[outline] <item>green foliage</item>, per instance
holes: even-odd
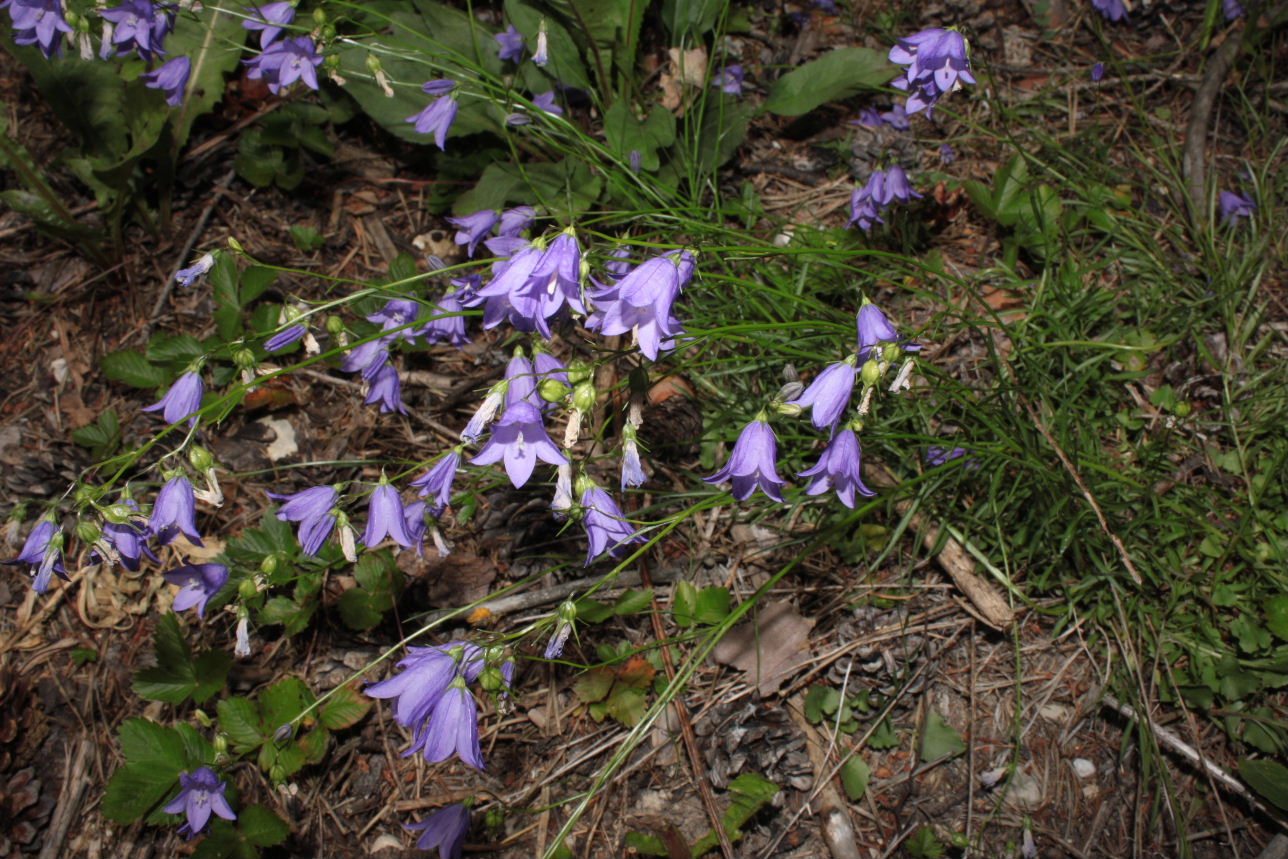
[[[157,821],[169,817],[156,810],[177,786],[179,774],[214,762],[214,748],[188,725],[181,724],[173,728],[160,725],[143,718],[133,718],[121,723],[119,741],[125,761],[109,780],[102,803],[103,814],[110,820],[120,823],[129,823],[149,814]]]
[[[722,826],[731,842],[736,842],[743,833],[743,827],[770,801],[780,788],[756,773],[747,772],[738,776],[729,785],[730,804],[722,816]],[[630,831],[626,837],[627,844],[644,855],[666,856],[673,855],[659,838]],[[719,847],[720,840],[713,828],[692,845],[689,855],[696,857],[702,856]]]
[[[841,766],[840,775],[843,786],[851,801],[858,801],[865,793],[868,785],[871,773],[870,769],[863,759],[857,755],[853,755]]]
[[[932,827],[924,825],[919,828],[903,843],[903,847],[908,855],[922,859],[939,859],[947,854],[945,845],[937,836]]]
[[[731,595],[727,588],[718,586],[708,586],[699,591],[690,582],[683,581],[676,583],[673,599],[673,616],[677,625],[683,628],[691,627],[697,624],[710,625],[720,623],[729,614]]]
[[[835,49],[785,74],[774,83],[762,108],[778,115],[797,116],[807,113],[825,103],[854,95],[862,91],[883,88],[895,75],[896,69],[888,62],[885,52],[863,47],[852,47]]]
[[[598,623],[612,616],[624,616],[647,611],[652,607],[653,589],[636,590],[627,588],[612,604],[588,598],[576,601],[577,619],[586,623]]]
[[[114,409],[105,409],[94,424],[89,424],[72,432],[72,438],[79,445],[88,449],[90,456],[97,460],[106,459],[118,449],[121,443],[121,432],[118,418]]]
[[[261,849],[278,845],[286,840],[290,832],[288,824],[266,807],[256,804],[239,811],[237,821],[229,822],[212,816],[209,832],[196,847],[192,855],[197,859],[257,859],[261,854]]]
[[[1263,759],[1252,759],[1246,758],[1239,761],[1238,771],[1245,781],[1265,800],[1281,811],[1288,812],[1288,768],[1276,761]]]
[[[574,693],[597,722],[609,716],[628,726],[638,724],[647,706],[647,694],[652,687],[656,670],[648,660],[639,656],[631,656],[617,667],[607,665],[594,668],[580,676],[573,684]]]
[[[276,783],[281,783],[306,765],[321,762],[327,750],[330,734],[327,723],[346,728],[366,714],[356,693],[347,688],[333,696],[324,715],[316,710],[301,719],[301,714],[313,707],[316,699],[303,680],[288,676],[263,690],[256,701],[237,696],[218,701],[218,729],[227,736],[232,752],[241,755],[255,754],[260,769]]]
[[[965,744],[959,732],[954,728],[937,712],[931,711],[923,725],[920,746],[920,755],[923,762],[927,763],[962,754],[966,749]]]
[[[354,575],[358,586],[345,591],[340,598],[338,607],[342,620],[352,629],[365,630],[374,628],[382,620],[384,613],[392,609],[404,587],[404,577],[389,551],[362,554],[354,568]]]
[[[232,654],[216,650],[204,651],[195,657],[184,635],[177,615],[170,611],[158,621],[154,638],[156,665],[142,670],[135,675],[133,682],[134,692],[144,698],[178,705],[189,698],[201,704],[223,688],[232,663]]]

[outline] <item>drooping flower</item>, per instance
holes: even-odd
[[[365,380],[370,381],[389,360],[388,345],[394,338],[389,335],[360,343],[352,348],[341,363],[341,370],[345,372],[360,372]]]
[[[543,424],[540,410],[528,401],[517,401],[508,406],[483,449],[470,462],[477,465],[490,465],[502,460],[508,476],[515,488],[521,488],[531,476],[538,459],[554,466],[567,461],[564,454],[549,436]]]
[[[587,556],[584,565],[588,565],[606,551],[613,558],[621,556],[630,544],[642,542],[644,538],[626,519],[617,504],[604,489],[591,485],[582,492],[583,524],[586,530],[588,542]]]
[[[159,402],[143,408],[142,411],[149,412],[162,411],[164,418],[168,424],[176,424],[187,418],[190,426],[196,425],[197,413],[200,409],[204,388],[200,375],[196,372],[189,371],[179,377]]]
[[[1098,82],[1103,79],[1105,72],[1105,66],[1103,62],[1096,62],[1092,67],[1090,73],[1090,77],[1093,82]]]
[[[182,103],[191,72],[191,60],[186,56],[176,56],[167,61],[156,69],[140,75],[140,79],[150,88],[163,90],[166,96],[166,103],[170,106],[178,106]]]
[[[878,169],[873,171],[863,188],[855,188],[851,198],[851,217],[848,226],[858,223],[865,231],[871,228],[872,223],[885,223],[882,214],[894,201],[905,202],[923,196],[911,188],[906,172],[898,164],[884,170]]]
[[[543,67],[549,62],[548,45],[548,37],[544,19],[540,22],[537,40],[537,45],[532,58],[532,62],[539,67]]]
[[[927,464],[938,467],[956,459],[967,458],[963,466],[971,470],[977,470],[981,465],[973,458],[968,455],[972,452],[963,447],[946,448],[938,446],[931,446],[926,449],[925,456]]]
[[[1240,218],[1249,218],[1253,216],[1257,209],[1256,203],[1250,196],[1230,191],[1222,191],[1219,195],[1219,202],[1222,223],[1236,221]]]
[[[373,491],[369,503],[369,516],[362,543],[369,549],[373,549],[388,536],[404,548],[410,548],[413,542],[406,529],[405,518],[402,500],[397,490],[383,480]]]
[[[428,320],[416,331],[417,337],[422,337],[427,344],[446,343],[459,349],[471,342],[466,329],[466,323],[460,296],[464,293],[446,293],[431,308]]]
[[[947,165],[952,164],[957,158],[954,148],[948,143],[943,143],[939,149],[940,160],[942,164]]]
[[[1230,21],[1246,16],[1246,12],[1238,0],[1223,0],[1223,13],[1226,19]]]
[[[637,487],[643,485],[649,479],[643,469],[639,449],[636,429],[628,423],[623,430],[623,444],[620,488],[624,491],[629,487]]]
[[[1102,15],[1106,19],[1113,22],[1120,22],[1128,17],[1128,12],[1123,0],[1092,0],[1092,4]]]
[[[215,260],[212,253],[204,253],[191,267],[177,271],[175,275],[176,280],[184,287],[191,287],[196,280],[211,269]]]
[[[454,81],[438,79],[425,83],[422,88],[426,94],[438,96],[429,105],[416,115],[408,117],[406,121],[412,123],[419,134],[433,134],[436,145],[445,152],[445,142],[447,134],[457,115],[458,107],[455,97],[451,94],[456,85]]]
[[[99,16],[113,24],[112,44],[116,47],[118,57],[135,49],[143,60],[149,61],[156,55],[165,53],[162,47],[165,36],[173,29],[176,6],[169,3],[154,3],[149,0],[126,0],[120,6],[99,10]]]
[[[384,331],[393,339],[402,339],[413,344],[418,336],[417,329],[411,326],[416,320],[420,312],[420,306],[416,301],[409,298],[395,298],[387,301],[381,309],[364,317],[370,322],[379,323]]]
[[[393,711],[394,721],[405,727],[416,728],[427,719],[453,679],[460,675],[468,682],[472,682],[484,668],[482,648],[466,642],[457,641],[434,647],[410,647],[408,656],[397,662],[400,672],[389,678],[366,687],[365,694],[373,698],[396,698]]]
[[[190,773],[184,771],[179,777],[181,791],[163,810],[170,814],[185,814],[187,819],[178,832],[189,840],[195,837],[206,827],[212,813],[226,820],[235,820],[236,816],[224,795],[227,785],[208,767],[202,766]]]
[[[266,351],[273,352],[285,348],[303,338],[308,332],[307,326],[303,324],[297,324],[286,328],[274,335],[265,342],[264,347]]]
[[[419,490],[420,497],[434,496],[434,503],[430,510],[433,515],[439,516],[450,503],[453,483],[461,462],[461,453],[459,449],[453,449],[441,458],[423,475],[412,481],[411,485]]]
[[[336,523],[333,511],[339,498],[338,490],[328,485],[320,485],[291,494],[266,493],[271,500],[283,502],[275,517],[281,521],[299,523],[297,538],[305,555],[315,556],[329,537]]]
[[[731,64],[716,74],[712,80],[712,86],[719,87],[724,94],[738,96],[742,94],[742,88],[745,75],[743,67],[738,64]]]
[[[243,28],[253,31],[260,31],[260,46],[263,50],[283,31],[284,27],[292,23],[296,11],[293,3],[279,0],[248,8],[247,12],[249,16],[243,19],[242,24]]]
[[[896,104],[892,106],[891,110],[880,114],[882,120],[892,128],[899,130],[908,130],[910,127],[910,122],[904,105]]]
[[[819,374],[798,398],[789,401],[790,404],[812,409],[812,422],[814,427],[820,430],[835,427],[851,398],[857,372],[855,365],[848,360],[832,364]]]
[[[204,612],[208,601],[224,587],[229,577],[229,569],[225,565],[212,563],[181,566],[162,575],[169,584],[179,586],[181,590],[175,595],[173,606],[176,612],[195,607],[199,618],[204,619]]]
[[[890,343],[898,344],[904,351],[913,352],[922,349],[919,344],[905,342],[908,338],[899,336],[898,332],[883,312],[877,306],[865,300],[856,317],[856,325],[858,341],[857,357],[859,362],[879,357],[876,350],[879,345]]]
[[[485,768],[478,737],[478,711],[477,704],[463,677],[457,676],[439,698],[428,721],[421,725],[410,748],[403,753],[410,756],[420,750],[426,762],[433,763],[444,761],[455,754],[465,763],[481,771]]]
[[[693,256],[687,251],[672,251],[641,263],[618,281],[594,293],[592,299],[597,309],[587,321],[586,327],[608,336],[632,332],[641,352],[651,360],[656,360],[660,351],[674,349],[676,336],[683,333],[683,328],[673,313],[673,304],[692,277],[695,268]]]
[[[257,56],[246,63],[249,68],[247,76],[253,79],[264,79],[272,93],[276,94],[296,81],[302,81],[309,89],[318,90],[316,68],[322,64],[322,58],[317,52],[316,43],[306,35],[272,42]]]
[[[440,859],[460,859],[462,852],[462,844],[469,827],[470,812],[464,805],[457,803],[439,809],[422,822],[409,825],[406,829],[422,832],[417,841],[417,848],[424,850],[438,849]]]
[[[127,570],[134,571],[138,570],[141,557],[145,555],[155,562],[159,560],[146,542],[152,533],[147,523],[136,518],[125,518],[122,522],[105,521],[102,530],[102,540],[114,550],[122,565]],[[122,497],[117,503],[127,511],[138,511],[138,504],[132,498]]]
[[[909,92],[904,109],[910,114],[925,110],[928,118],[942,95],[960,88],[963,83],[974,84],[975,80],[970,70],[967,45],[961,34],[953,30],[935,28],[921,31],[898,41],[889,53],[889,61],[907,67],[903,74],[891,83],[895,88]]]
[[[198,546],[204,545],[195,525],[195,500],[193,487],[185,475],[179,473],[168,480],[158,493],[149,521],[149,527],[158,537],[160,543],[165,546],[172,542],[182,533],[189,541]]]
[[[19,45],[38,44],[43,55],[47,60],[55,54],[61,55],[61,41],[63,33],[72,33],[73,29],[65,20],[62,0],[11,0],[8,4],[13,30],[13,41]]]
[[[403,414],[409,414],[401,399],[401,381],[398,371],[391,363],[382,364],[370,380],[370,386],[364,404],[378,404],[380,413],[397,412]]]
[[[523,36],[511,23],[504,32],[496,33],[494,37],[499,46],[498,58],[504,61],[517,61],[521,60],[525,45]]]
[[[461,433],[461,440],[469,443],[475,443],[493,419],[504,401],[508,386],[508,382],[502,381],[492,387],[477,410]]]
[[[479,242],[488,235],[496,225],[500,216],[498,210],[487,209],[457,218],[447,218],[448,222],[459,228],[454,238],[455,244],[467,246],[467,256],[472,257]]]
[[[568,638],[573,630],[575,621],[578,613],[576,604],[571,600],[566,600],[559,608],[556,614],[556,627],[543,653],[544,659],[555,659],[561,656]]]
[[[502,212],[497,230],[499,237],[518,237],[528,226],[535,216],[535,209],[530,206],[518,206]]]
[[[555,91],[551,90],[533,96],[532,101],[534,107],[548,114],[559,116],[564,115],[564,110],[555,101]]]
[[[848,122],[848,124],[858,127],[871,128],[881,128],[885,123],[879,111],[874,107],[870,106],[861,109],[857,118]]]
[[[853,429],[847,428],[835,434],[826,447],[815,466],[799,473],[800,477],[813,478],[804,491],[809,495],[818,495],[834,489],[839,499],[848,507],[853,508],[855,504],[855,492],[868,498],[876,495],[863,482],[861,472],[861,454],[858,439]]]
[[[783,502],[781,488],[786,484],[776,473],[776,440],[772,430],[763,417],[758,417],[745,426],[736,442],[732,453],[724,468],[703,480],[709,483],[732,482],[732,495],[739,500],[746,500],[758,487],[774,501]]]
[[[52,520],[44,519],[37,524],[29,534],[19,555],[13,560],[1,562],[7,565],[27,564],[32,568],[33,578],[33,588],[38,595],[47,592],[54,573],[67,582],[69,577],[62,563],[63,535]]]

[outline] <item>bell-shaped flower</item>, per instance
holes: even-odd
[[[857,313],[856,322],[858,341],[857,358],[859,362],[864,362],[871,358],[880,358],[877,347],[883,344],[892,343],[898,344],[904,351],[913,352],[922,349],[919,344],[905,342],[908,338],[899,336],[898,332],[886,316],[876,305],[866,301]]]
[[[247,78],[265,80],[271,93],[276,94],[296,81],[302,81],[309,89],[318,90],[316,68],[322,64],[322,58],[317,52],[317,46],[309,36],[301,36],[274,42],[253,59],[247,62],[248,67]]]
[[[519,206],[502,212],[497,229],[498,237],[517,238],[528,226],[535,217],[535,209],[530,206]]]
[[[383,480],[373,491],[369,503],[369,516],[362,543],[369,549],[373,549],[388,536],[404,548],[410,548],[414,542],[406,530],[405,517],[402,500],[397,490]]]
[[[818,375],[799,397],[788,403],[812,409],[812,423],[815,428],[821,430],[835,427],[850,400],[857,373],[855,365],[850,361],[843,361],[831,365]]]
[[[508,476],[514,486],[519,489],[529,480],[538,460],[555,466],[567,461],[564,454],[550,437],[544,427],[540,410],[530,402],[519,401],[510,405],[494,428],[491,436],[481,452],[470,461],[474,465],[488,465],[503,461]]]
[[[178,106],[182,103],[191,72],[191,60],[186,56],[175,56],[154,70],[144,73],[139,76],[147,87],[164,91],[168,106]]]
[[[786,484],[776,473],[776,440],[771,428],[763,418],[759,417],[746,425],[737,440],[732,453],[726,465],[716,473],[702,480],[709,483],[732,482],[732,495],[739,500],[745,500],[758,488],[775,501],[784,502],[780,489]]]
[[[175,275],[175,279],[184,287],[191,287],[197,279],[209,272],[215,261],[213,253],[205,253],[189,268],[178,270]]]
[[[63,0],[10,0],[8,6],[12,24],[14,42],[19,45],[38,44],[43,55],[47,60],[56,54],[61,55],[61,35],[75,32],[65,19]]]
[[[137,50],[139,57],[149,62],[155,55],[165,53],[162,46],[165,36],[173,29],[176,5],[169,3],[154,3],[149,0],[126,0],[121,6],[98,10],[100,16],[113,24],[112,45],[116,47],[118,56]]]
[[[140,521],[136,518],[128,518],[121,522],[106,521],[102,528],[102,540],[114,550],[124,568],[131,571],[138,571],[140,558],[145,555],[154,562],[159,562],[158,558],[147,544],[147,539],[153,534],[145,521]],[[123,497],[117,503],[128,510],[138,511],[138,504],[130,497]]]
[[[469,828],[470,814],[468,809],[459,803],[443,807],[421,822],[407,826],[408,830],[422,832],[416,843],[418,849],[427,850],[438,849],[440,859],[460,859],[462,852],[462,843]]]
[[[185,475],[179,474],[167,480],[158,493],[149,521],[149,527],[163,546],[173,542],[181,533],[196,546],[204,546],[195,523],[195,499],[193,487]]]
[[[363,404],[379,404],[380,413],[398,412],[407,415],[407,410],[401,399],[401,380],[397,371],[391,363],[386,362],[379,368],[370,381],[370,387]]]
[[[459,449],[453,449],[439,459],[431,469],[411,482],[411,486],[416,487],[421,497],[434,496],[434,502],[430,509],[431,514],[438,517],[450,503],[453,483],[461,462],[461,454]]]
[[[904,109],[910,114],[924,109],[928,117],[941,96],[961,87],[963,83],[974,84],[976,80],[971,73],[966,42],[958,31],[938,28],[925,30],[899,40],[889,53],[890,61],[907,67],[903,75],[892,83],[893,87],[910,92]]]
[[[170,424],[176,424],[187,418],[190,426],[195,425],[197,421],[196,413],[200,410],[204,387],[199,373],[190,371],[180,376],[174,383],[160,401],[142,409],[145,412],[162,411],[164,419]]]
[[[855,432],[849,427],[835,434],[826,447],[815,466],[802,472],[798,476],[812,479],[805,490],[808,495],[818,495],[834,489],[839,499],[848,507],[853,508],[855,504],[855,493],[868,497],[875,496],[874,492],[868,489],[862,480],[860,446]]]
[[[459,228],[453,240],[456,244],[467,246],[467,256],[473,257],[477,244],[483,239],[488,236],[499,221],[500,213],[496,210],[487,209],[457,218],[447,218],[448,222]]]
[[[447,134],[457,115],[458,107],[455,97],[449,93],[455,88],[455,82],[446,80],[429,81],[421,88],[428,94],[439,96],[419,113],[410,117],[406,121],[414,125],[416,131],[421,134],[433,134],[436,146],[445,151],[445,142]]]
[[[186,821],[178,830],[190,841],[205,829],[212,813],[226,820],[235,820],[236,816],[225,797],[226,784],[208,767],[202,766],[190,773],[184,771],[179,777],[181,792],[162,810],[167,814],[186,814]]]
[[[585,562],[587,566],[604,552],[615,558],[621,556],[629,544],[642,542],[644,538],[626,519],[617,504],[607,492],[600,487],[590,486],[582,493],[583,523],[587,533],[588,550]]]
[[[673,314],[673,306],[680,293],[690,280],[694,270],[694,259],[688,251],[666,253],[641,263],[616,282],[595,293],[592,297],[597,310],[587,321],[586,326],[608,337],[632,331],[641,353],[655,361],[660,351],[674,348],[676,336],[683,333],[683,328]]]
[[[1092,0],[1092,4],[1102,15],[1106,19],[1112,22],[1120,22],[1128,17],[1128,13],[1127,8],[1123,0]]]
[[[212,563],[182,566],[162,574],[167,582],[180,588],[174,599],[173,607],[176,612],[195,607],[200,618],[204,619],[204,612],[208,601],[224,587],[229,577],[229,569],[225,565]]]
[[[7,565],[25,564],[30,566],[34,575],[33,588],[39,595],[46,592],[54,574],[65,580],[70,580],[62,563],[62,552],[63,538],[61,532],[52,521],[46,519],[39,522],[29,534],[19,555],[13,560],[1,562]]]
[[[405,757],[421,751],[426,762],[433,763],[444,761],[455,754],[465,763],[481,771],[485,768],[478,737],[478,707],[473,695],[467,687],[465,678],[459,676],[453,679],[436,703],[428,721],[423,723],[417,731],[412,745],[403,753]]]
[[[336,523],[336,518],[333,514],[339,495],[334,486],[320,485],[291,494],[266,493],[270,499],[283,502],[276,515],[278,520],[299,523],[297,538],[305,554],[309,556],[315,556],[329,537]]]
[[[396,698],[393,711],[395,721],[404,727],[417,728],[428,718],[441,697],[455,678],[459,676],[471,683],[483,669],[482,650],[477,645],[457,641],[434,647],[410,647],[408,656],[398,662],[399,672],[387,679],[368,686],[364,691],[370,698]]]
[[[463,307],[460,293],[446,293],[431,308],[429,318],[416,332],[417,336],[424,339],[427,344],[446,343],[459,349],[471,342],[466,330],[466,318],[463,314]]]
[[[499,46],[498,58],[504,61],[513,61],[518,62],[522,57],[524,50],[524,39],[522,35],[511,23],[504,32],[495,34],[494,38]]]
[[[1230,191],[1222,191],[1219,195],[1219,202],[1222,223],[1236,221],[1240,218],[1249,218],[1253,216],[1257,209],[1256,203],[1250,196]]]
[[[295,15],[295,6],[286,0],[275,0],[277,1],[250,7],[246,10],[248,15],[242,22],[242,27],[247,30],[260,32],[260,49],[266,48],[293,20]]]

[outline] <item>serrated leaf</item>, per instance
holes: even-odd
[[[1266,627],[1274,635],[1281,640],[1288,641],[1288,595],[1282,594],[1277,594],[1268,598],[1265,603],[1266,621]]]
[[[267,847],[279,844],[286,840],[290,832],[289,825],[266,807],[256,804],[239,811],[237,823],[240,833],[245,839],[260,847]]]
[[[608,714],[612,716],[624,725],[631,727],[639,723],[647,709],[647,703],[645,693],[633,688],[625,687],[616,689],[606,702]]]
[[[679,627],[686,628],[692,626],[696,623],[695,608],[698,592],[696,587],[688,581],[679,581],[674,587],[672,599],[672,608],[674,620]]]
[[[857,801],[862,798],[868,785],[871,773],[870,769],[863,759],[857,755],[853,755],[841,766],[840,775],[843,786],[851,801]]]
[[[933,711],[929,714],[922,733],[920,753],[922,761],[927,763],[960,754],[965,751],[965,743],[957,730],[947,723],[941,715]]]
[[[239,291],[240,302],[243,307],[247,306],[264,293],[276,280],[278,271],[264,266],[253,265],[248,267],[241,273]]]
[[[805,713],[807,720],[816,725],[823,720],[824,716],[834,714],[840,705],[840,695],[838,691],[830,687],[821,685],[813,685],[808,692],[804,704]]]
[[[233,697],[220,700],[216,706],[219,720],[219,730],[227,734],[233,745],[240,751],[252,749],[262,744],[265,738],[261,732],[259,714],[253,702],[243,697]]]
[[[206,350],[196,338],[189,334],[172,335],[160,333],[153,336],[148,343],[145,356],[149,362],[156,364],[171,362],[186,364],[204,355]]]
[[[309,688],[301,679],[294,677],[286,677],[264,690],[259,696],[259,709],[262,717],[261,726],[267,735],[281,726],[296,719],[315,699]]]
[[[730,591],[726,588],[721,586],[710,586],[702,589],[698,595],[696,606],[696,616],[699,623],[713,625],[722,621],[729,613],[731,597]]]
[[[1237,767],[1240,775],[1260,796],[1282,811],[1288,811],[1288,768],[1278,762],[1269,760],[1244,758],[1240,760]]]
[[[118,822],[129,822],[139,819],[161,801],[177,782],[179,773],[189,768],[186,742],[177,731],[142,718],[132,718],[120,725],[119,738],[126,763],[114,773],[107,786],[102,805],[103,816]]]
[[[614,673],[610,668],[599,667],[583,674],[574,681],[573,686],[574,693],[580,701],[587,704],[602,701],[608,694],[614,682]]]
[[[350,686],[344,686],[334,691],[331,695],[319,708],[319,724],[330,730],[338,730],[350,727],[362,719],[370,709],[372,701]]]
[[[296,741],[297,748],[301,751],[305,763],[314,764],[321,762],[325,757],[330,737],[329,732],[319,728],[305,734]]]
[[[170,611],[158,621],[154,635],[154,652],[157,665],[138,671],[133,680],[134,691],[143,698],[177,704],[187,699],[197,687],[197,678],[191,651],[184,637],[176,614]]]
[[[802,115],[825,103],[854,95],[863,90],[883,87],[896,75],[896,68],[888,62],[885,52],[863,47],[849,47],[836,49],[791,71],[774,83],[764,104],[764,109],[780,115],[791,116]]]
[[[369,630],[379,625],[383,617],[382,612],[373,605],[373,597],[370,592],[362,588],[352,588],[343,592],[337,602],[337,607],[342,621],[351,629],[359,631]]]
[[[652,589],[635,590],[629,589],[619,596],[613,606],[613,612],[619,616],[639,613],[647,611],[652,606],[653,593]]]
[[[233,662],[233,655],[223,650],[209,650],[200,654],[194,662],[195,687],[191,693],[194,701],[200,705],[224,687]]]
[[[612,616],[612,606],[600,601],[587,598],[576,601],[577,619],[585,623],[598,623]]]
[[[104,355],[99,364],[107,378],[141,388],[156,388],[166,383],[168,376],[162,369],[148,362],[142,353],[131,349],[124,349]]]

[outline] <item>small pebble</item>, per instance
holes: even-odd
[[[1076,758],[1071,760],[1071,766],[1076,776],[1080,779],[1087,779],[1096,774],[1096,767],[1092,761],[1082,758]]]

